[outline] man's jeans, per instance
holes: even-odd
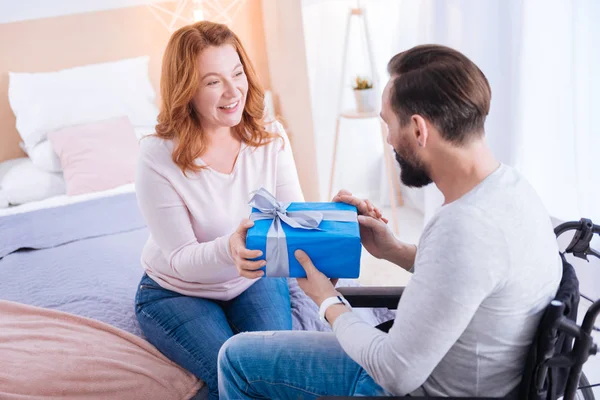
[[[236,298],[229,301],[219,301],[187,296],[163,288],[144,274],[136,295],[136,315],[146,339],[166,356],[204,381],[208,387],[210,399],[218,399],[217,368],[217,360],[219,349],[226,340],[239,332],[271,330],[292,330],[292,324],[289,291],[286,278],[261,278]]]
[[[260,332],[244,333],[231,338],[223,346],[219,354],[219,391],[222,399],[228,400],[255,399],[315,399],[320,396],[331,395],[356,396],[390,396],[365,371],[345,353],[333,333],[293,331],[295,332]]]

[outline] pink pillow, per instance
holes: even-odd
[[[62,128],[47,134],[49,139],[60,160],[66,184],[66,191],[68,195],[76,195],[105,190],[133,182],[139,147],[133,127],[127,117],[121,117],[101,121]]]

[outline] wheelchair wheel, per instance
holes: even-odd
[[[579,383],[579,387],[583,387],[577,391],[577,397],[578,399],[587,400],[595,400],[595,395],[594,397],[593,389],[589,387],[585,387],[590,385],[589,381],[583,372],[580,377]]]
[[[595,397],[592,388],[588,387],[590,384],[586,376],[582,373],[580,377],[579,383],[579,387],[583,387],[577,391],[575,395],[575,399],[580,400],[595,400]],[[562,400],[562,396],[560,399]]]

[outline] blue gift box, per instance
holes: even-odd
[[[261,250],[263,255],[256,259],[267,259],[267,264],[263,269],[266,277],[306,277],[306,273],[295,257],[294,252],[299,249],[307,253],[316,268],[330,278],[358,278],[360,272],[361,244],[356,207],[345,203],[323,202],[292,202],[285,209],[283,218],[279,218],[279,227],[283,232],[283,236],[279,233],[277,238],[272,237],[271,252],[267,252],[267,244],[269,231],[276,222],[273,216],[266,215],[257,208],[252,207],[252,216],[258,216],[266,219],[254,219],[254,226],[248,230],[246,241],[246,248],[253,250]],[[318,225],[317,229],[292,227],[284,221],[286,216],[293,216],[306,211],[313,215],[322,214],[323,218]],[[283,250],[283,261],[277,264],[288,264],[275,266],[271,261],[273,250],[279,251]],[[335,220],[336,214],[344,214],[343,220]],[[285,249],[280,248],[285,245]]]

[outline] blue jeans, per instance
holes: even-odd
[[[210,399],[218,399],[217,362],[219,349],[228,339],[238,332],[272,330],[292,330],[292,324],[289,291],[286,278],[261,278],[236,298],[228,301],[220,301],[188,296],[162,288],[144,273],[136,295],[136,315],[146,339],[167,357],[205,382],[208,388]]]
[[[233,399],[315,399],[321,396],[390,396],[367,373],[362,367],[355,362],[345,353],[333,333],[295,331],[291,332],[257,332],[240,334],[228,340],[221,349],[219,356],[219,391],[222,399],[228,400]]]

